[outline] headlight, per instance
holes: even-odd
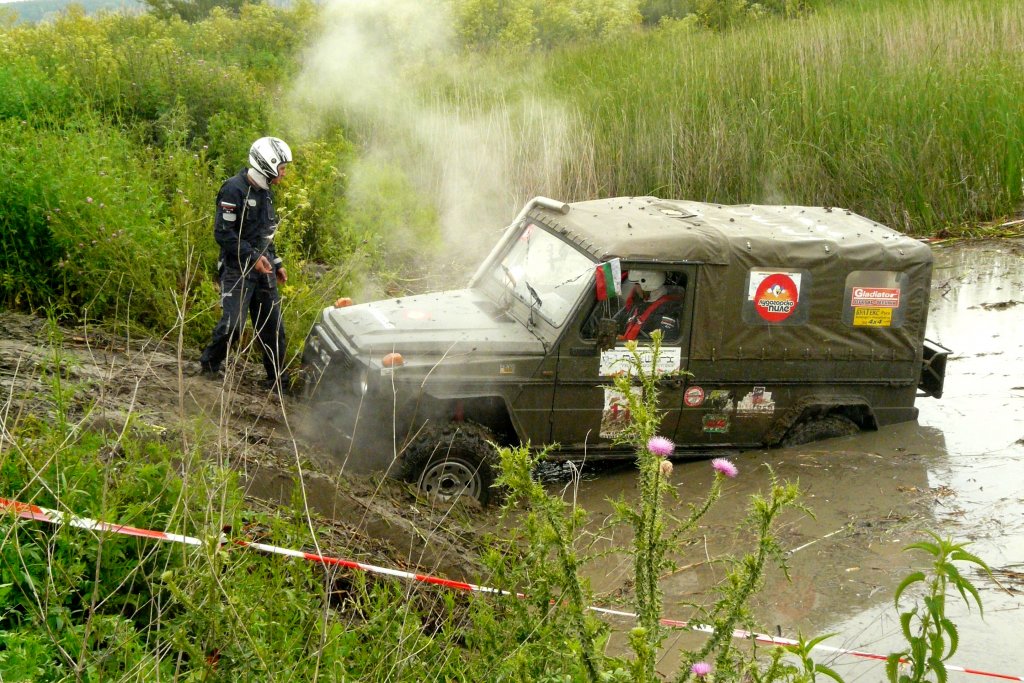
[[[393,352],[385,355],[382,360],[381,367],[381,375],[392,375],[396,369],[402,367],[404,364],[404,357],[399,353]]]

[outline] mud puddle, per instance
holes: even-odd
[[[816,517],[793,513],[781,526],[780,541],[789,552],[790,582],[778,571],[771,572],[753,610],[764,632],[790,637],[836,633],[827,645],[885,654],[901,646],[899,619],[891,601],[896,587],[910,569],[923,566],[925,555],[903,551],[905,545],[923,539],[927,530],[965,542],[992,567],[995,579],[970,571],[984,604],[984,619],[949,600],[960,634],[960,647],[950,664],[1016,676],[1024,675],[1024,649],[1018,647],[1024,616],[1024,353],[1024,243],[1002,241],[937,247],[928,337],[955,351],[948,362],[943,399],[919,398],[920,420],[870,433],[789,449],[747,452],[734,459],[742,474],[730,483],[693,543],[676,559],[681,569],[663,579],[667,617],[686,619],[691,611],[685,605],[709,603],[708,588],[726,574],[717,559],[751,550],[750,536],[738,530],[749,495],[767,487],[769,464],[780,479],[798,480],[806,503]],[[603,524],[611,513],[610,498],[635,499],[635,478],[629,467],[577,481],[549,483],[551,491],[563,490],[593,514],[592,550],[629,546],[631,540],[624,530],[610,531]],[[606,556],[588,570],[595,590],[610,600],[628,591],[629,559]],[[712,478],[708,462],[677,463],[673,477],[680,485],[680,517],[689,501],[701,500]],[[817,660],[834,668],[847,680],[884,681],[884,664],[822,653]],[[693,634],[669,638],[660,669],[667,674],[675,670],[674,650],[700,642]],[[950,680],[993,680],[962,673],[950,673]],[[624,622],[614,625],[623,632],[633,624]],[[618,637],[611,646],[624,647]]]

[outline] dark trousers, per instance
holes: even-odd
[[[236,270],[224,269],[221,279],[222,316],[214,329],[211,342],[203,351],[200,361],[205,368],[217,369],[226,357],[230,347],[240,338],[245,326],[245,315],[247,311],[261,346],[264,368],[270,381],[276,380],[283,370],[286,341],[281,315],[281,303],[274,274],[251,273],[248,277]]]

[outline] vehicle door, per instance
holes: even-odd
[[[630,452],[629,446],[613,446],[614,440],[630,419],[626,397],[614,387],[614,375],[629,368],[628,336],[634,336],[641,355],[650,363],[652,351],[651,331],[658,328],[664,334],[657,366],[668,374],[659,383],[661,409],[664,413],[660,434],[673,438],[678,425],[685,387],[683,376],[688,366],[689,344],[692,325],[693,295],[691,283],[695,282],[695,265],[670,266],[647,264],[622,264],[624,278],[630,268],[664,272],[667,295],[661,304],[654,306],[656,299],[639,303],[630,299],[631,281],[627,278],[622,281],[622,295],[599,301],[595,290],[587,291],[587,299],[579,308],[558,345],[555,393],[552,415],[552,441],[560,444],[565,452],[607,455],[616,450]],[[611,348],[601,351],[599,341],[602,331],[608,344],[614,340]],[[642,329],[636,334],[637,321],[646,313],[646,320],[639,323]],[[614,336],[607,333],[615,320]],[[635,334],[628,333],[632,324]]]

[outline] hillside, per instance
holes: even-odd
[[[29,23],[52,20],[60,13],[72,5],[80,6],[86,15],[94,15],[103,11],[131,13],[139,13],[144,11],[146,5],[136,0],[13,0],[8,2],[0,3],[0,13],[13,13],[16,22]]]

